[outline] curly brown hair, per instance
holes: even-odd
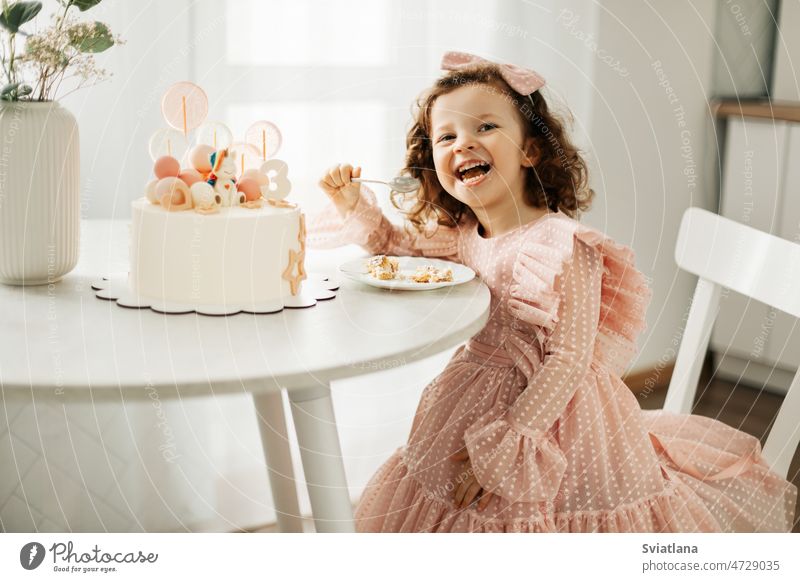
[[[440,184],[435,171],[431,133],[431,109],[438,97],[469,84],[485,85],[499,89],[518,110],[526,137],[532,137],[538,156],[535,167],[527,169],[524,202],[536,208],[548,208],[552,211],[560,210],[573,218],[590,207],[594,192],[588,185],[587,166],[578,149],[569,139],[565,124],[560,117],[552,112],[540,90],[529,96],[519,94],[504,81],[496,65],[485,64],[450,72],[438,79],[432,88],[421,96],[415,105],[414,123],[407,135],[407,150],[404,174],[417,178],[422,184],[410,208],[405,208],[402,199],[392,198],[393,205],[404,213],[417,230],[422,232],[433,218],[438,225],[457,226],[466,216],[476,218],[471,208],[447,193]]]

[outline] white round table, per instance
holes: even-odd
[[[307,270],[337,277],[342,284],[335,298],[304,309],[286,309],[277,314],[216,317],[193,314],[165,315],[146,309],[129,309],[96,297],[90,283],[103,276],[127,271],[128,221],[83,221],[80,262],[74,271],[55,284],[29,287],[0,286],[0,305],[4,316],[0,330],[0,387],[4,391],[35,391],[35,398],[96,400],[108,398],[144,399],[155,389],[161,399],[248,392],[253,395],[280,531],[302,531],[280,389],[287,389],[317,531],[354,531],[354,525],[330,394],[331,381],[370,372],[401,362],[423,359],[461,343],[479,331],[489,318],[490,290],[477,279],[463,285],[427,291],[385,291],[336,276],[336,266],[344,260],[367,254],[355,247],[307,253]]]

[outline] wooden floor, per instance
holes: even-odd
[[[709,361],[707,361],[700,380],[693,413],[713,418],[759,438],[763,446],[769,431],[784,397],[746,385],[733,383],[713,377]],[[642,393],[636,395],[642,409],[662,409],[667,389],[663,387],[648,394]],[[789,471],[789,479],[800,489],[800,453],[796,452]],[[800,534],[800,504],[796,509],[793,532]],[[268,524],[255,531],[268,532],[276,532],[275,524]],[[305,520],[306,531],[313,531],[313,525],[309,520]]]
[[[730,426],[759,438],[763,447],[773,422],[784,397],[743,384],[736,384],[713,377],[709,358],[703,371],[698,387],[693,413],[717,419]],[[642,409],[662,409],[667,390],[663,388],[650,394],[637,394]],[[790,467],[788,477],[800,489],[800,453],[796,452]],[[795,510],[794,533],[800,533],[800,502]]]

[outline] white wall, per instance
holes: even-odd
[[[598,197],[586,220],[636,251],[637,266],[652,280],[653,300],[648,313],[649,330],[640,344],[641,354],[632,369],[662,367],[675,357],[673,350],[683,326],[696,279],[678,271],[674,261],[674,249],[681,217],[686,207],[697,206],[717,211],[715,168],[717,151],[708,102],[712,73],[715,2],[662,1],[645,3],[605,0],[596,6],[598,45],[621,60],[631,75],[624,77],[601,63],[595,64],[593,86],[585,87],[591,94],[591,146],[594,156],[591,181]]]
[[[78,118],[80,132],[82,216],[86,218],[130,218],[130,201],[140,196],[152,170],[152,163],[147,152],[148,139],[155,130],[163,126],[160,110],[161,95],[172,83],[191,77],[192,58],[190,0],[172,0],[168,2],[104,2],[81,18],[107,22],[113,32],[123,37],[125,44],[113,47],[97,56],[98,65],[113,73],[110,79],[93,87],[70,94],[62,103]]]
[[[781,0],[780,5],[779,21],[780,31],[776,39],[775,52],[776,63],[773,72],[772,95],[774,99],[796,101],[800,99],[800,52],[800,37],[797,33],[800,22],[800,3],[796,0]]]

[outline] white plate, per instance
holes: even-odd
[[[397,257],[401,274],[410,275],[414,273],[419,266],[433,266],[440,269],[451,268],[453,272],[453,281],[429,283],[420,283],[409,280],[398,279],[388,280],[380,280],[373,277],[368,273],[366,266],[367,258],[356,259],[343,263],[338,267],[341,273],[351,279],[381,288],[403,290],[428,290],[457,285],[465,283],[475,278],[475,272],[470,268],[460,264],[444,260],[425,257]]]

